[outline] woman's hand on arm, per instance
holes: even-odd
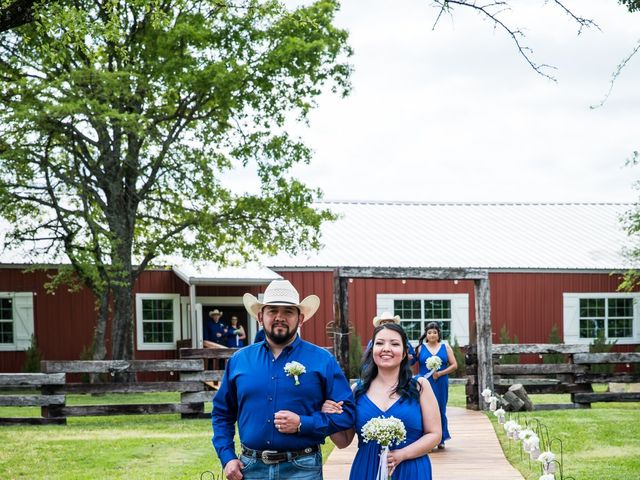
[[[330,437],[334,444],[339,448],[345,448],[350,445],[355,435],[355,431],[352,427],[351,429],[334,433],[330,435]],[[343,401],[335,402],[331,400],[325,400],[325,401],[321,409],[322,412],[328,414],[338,414],[342,413],[342,407]]]

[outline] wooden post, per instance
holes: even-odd
[[[334,323],[335,327],[334,342],[334,353],[343,371],[348,378],[349,375],[349,330],[348,307],[348,279],[341,277],[337,268],[334,272]]]
[[[481,409],[485,409],[489,407],[480,393],[486,388],[494,391],[492,355],[492,333],[490,313],[490,291],[488,273],[485,279],[474,280],[475,288],[476,322],[477,340],[478,382],[477,386],[479,395],[479,402]]]

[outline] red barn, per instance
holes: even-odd
[[[167,269],[146,271],[134,286],[136,358],[175,358],[178,340],[197,346],[202,340],[202,320],[214,307],[224,312],[223,320],[235,313],[253,338],[257,325],[242,308],[242,295],[248,291],[258,295],[272,279],[283,277],[291,280],[303,296],[313,293],[321,297],[321,309],[303,328],[302,337],[320,345],[331,345],[325,326],[334,319],[334,276],[338,271],[413,269],[444,271],[471,269],[488,273],[490,292],[490,315],[495,343],[503,326],[522,343],[546,343],[554,325],[565,343],[590,343],[601,332],[626,352],[640,344],[640,293],[619,293],[620,273],[632,266],[622,253],[628,241],[618,218],[632,206],[625,204],[330,202],[318,205],[340,214],[338,221],[324,225],[321,251],[295,257],[281,255],[241,269],[219,269],[209,265],[172,264]],[[44,289],[50,270],[33,270],[34,262],[24,263],[21,252],[6,252],[0,255],[0,372],[21,371],[33,333],[45,359],[77,359],[90,344],[96,317],[93,297],[87,290],[74,293],[60,289],[49,295]],[[441,321],[446,333],[464,346],[474,336],[476,299],[472,279],[424,280],[407,277],[367,278],[348,278],[348,318],[364,343],[372,331],[371,318],[385,309],[401,316],[410,338],[415,342],[429,319]],[[46,266],[46,258],[34,263]]]

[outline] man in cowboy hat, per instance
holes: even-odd
[[[213,399],[212,422],[214,434],[212,441],[229,480],[277,478],[315,480],[322,479],[322,461],[320,447],[327,435],[354,427],[355,418],[354,401],[349,384],[334,357],[324,349],[303,340],[298,335],[298,328],[311,318],[317,310],[320,302],[318,296],[310,295],[300,302],[298,292],[288,280],[277,280],[270,283],[261,302],[252,294],[244,294],[244,304],[248,312],[259,320],[265,331],[266,341],[238,350],[229,361],[219,390]],[[342,403],[342,414],[325,414],[320,410],[327,399]],[[242,446],[241,456],[237,457],[234,446],[235,425],[236,421]]]
[[[217,309],[215,309],[209,312],[210,321],[209,319],[204,326],[203,339],[203,346],[206,348],[215,348],[226,347],[226,337],[228,330],[228,328],[220,319],[223,313]]]

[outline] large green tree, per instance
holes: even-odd
[[[100,306],[94,358],[104,358],[108,302],[113,304],[112,358],[125,359],[133,357],[133,285],[139,274],[160,256],[178,254],[189,259],[207,259],[221,264],[252,258],[257,254],[317,247],[319,226],[332,215],[310,207],[320,193],[291,178],[291,166],[310,160],[310,151],[288,132],[292,122],[303,120],[325,87],[346,95],[349,85],[347,33],[331,24],[338,6],[335,0],[320,0],[290,11],[279,0],[126,0],[37,2],[30,13],[34,20],[0,34],[0,212],[14,227],[7,238],[13,245],[30,241],[37,248],[70,260],[71,268],[61,272],[66,282],[72,275],[93,290]],[[227,185],[225,173],[241,170],[254,174],[256,186],[253,192],[236,192]]]
[[[631,244],[627,250],[626,254],[630,261],[636,265],[640,264],[640,197],[637,202],[627,211],[623,217],[623,224],[627,233],[631,240]],[[640,270],[631,268],[625,273],[623,281],[620,286],[620,290],[627,291],[632,291],[640,289]],[[629,166],[637,167],[640,163],[640,152],[636,151],[628,162]],[[635,187],[640,194],[640,179],[635,183]]]

